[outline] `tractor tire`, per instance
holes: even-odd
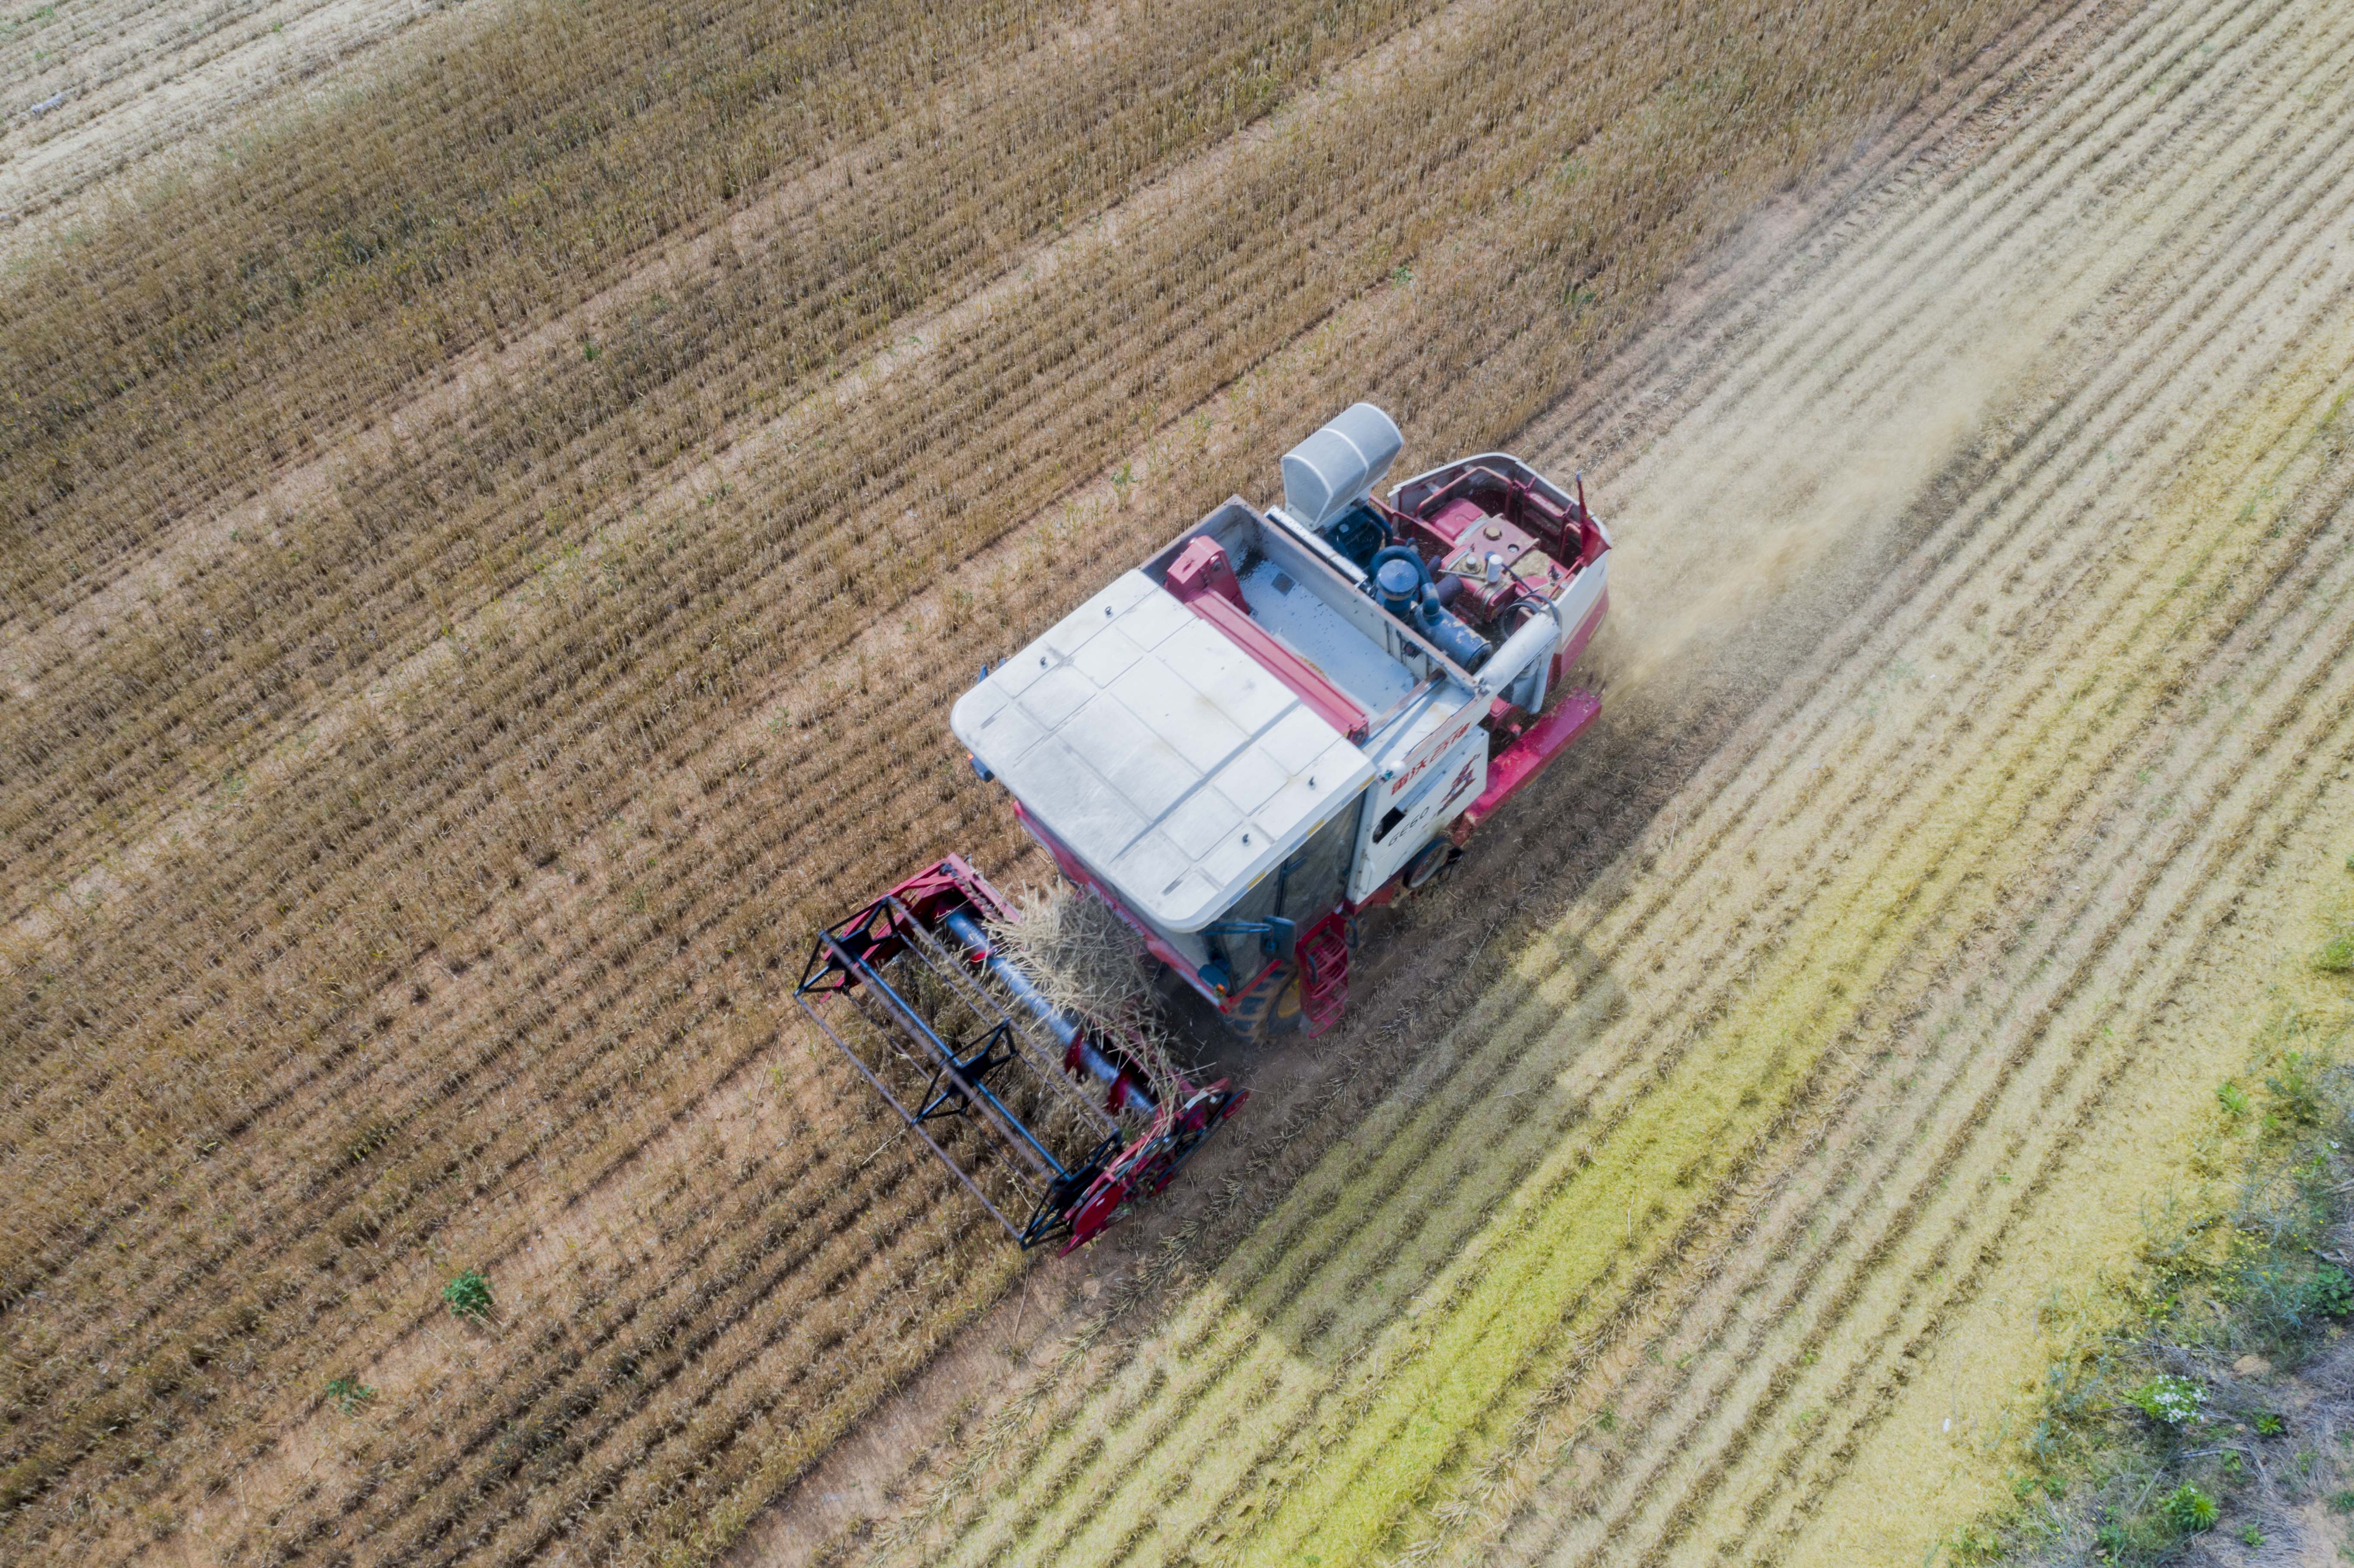
[[[1246,1042],[1255,1044],[1300,1029],[1304,1025],[1299,969],[1296,962],[1285,961],[1273,966],[1222,1014],[1227,1029]]]
[[[1445,838],[1440,838],[1426,845],[1408,864],[1401,879],[1405,891],[1416,894],[1426,891],[1443,880],[1447,873],[1463,853]]]

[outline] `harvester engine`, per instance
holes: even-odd
[[[1284,458],[1285,502],[1262,511],[1235,497],[980,679],[949,720],[981,778],[1005,786],[1016,815],[1076,890],[1105,904],[1160,966],[1246,1041],[1330,1029],[1343,1012],[1358,914],[1426,886],[1457,858],[1473,831],[1577,738],[1600,705],[1564,682],[1605,613],[1608,535],[1583,500],[1504,452],[1459,459],[1373,496],[1403,441],[1384,412],[1358,403]],[[1196,1086],[1171,1064],[1148,1029],[1061,1010],[988,932],[1013,910],[963,860],[950,856],[820,937],[800,989],[801,1001],[892,1106],[1023,1245],[1085,1243],[1134,1199],[1156,1192],[1245,1097],[1224,1081]]]

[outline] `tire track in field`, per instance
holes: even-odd
[[[1090,1502],[1092,1502],[1092,1507],[1104,1507],[1104,1498],[1100,1495],[1095,1495],[1095,1493],[1090,1493]],[[1125,1457],[1125,1462],[1130,1465],[1140,1456],[1136,1453],[1128,1453]],[[1171,1459],[1183,1459],[1187,1456],[1181,1453],[1169,1453],[1171,1454],[1164,1457]],[[1069,1490],[1078,1490],[1078,1493],[1087,1493],[1091,1489],[1085,1486],[1074,1486],[1074,1488],[1069,1488]],[[2274,9],[2274,16],[2279,16],[2279,9]],[[1083,1556],[1092,1556],[1092,1552],[1087,1552]],[[1069,1544],[1069,1538],[1064,1541],[1064,1544]],[[1635,1227],[1629,1224],[1629,1232]],[[1226,1401],[1222,1401],[1222,1404],[1226,1404]],[[1238,1404],[1238,1401],[1234,1401],[1234,1404]],[[1284,1436],[1288,1436],[1287,1433]],[[1112,1507],[1116,1507],[1115,1503]]]
[[[1872,1114],[1880,1118],[1872,1123],[1875,1140],[1893,1138],[1900,1148],[1907,1143],[1902,1118],[1891,1119],[1885,1105],[1869,1113],[1843,1109],[1855,1086],[1851,1082],[1839,1098],[1844,1114],[1850,1118],[1861,1114]],[[1825,1218],[1820,1213],[1811,1210],[1784,1224],[1782,1235],[1768,1238],[1759,1245],[1770,1245],[1776,1263],[1787,1262],[1793,1241],[1790,1229],[1802,1224],[1809,1231]],[[1819,1185],[1833,1193],[1852,1183],[1855,1173],[1851,1166],[1833,1171],[1816,1172],[1809,1177],[1809,1191]],[[1646,1428],[1636,1426],[1621,1441],[1630,1453],[1643,1453],[1654,1470],[1658,1469],[1657,1448]],[[1917,1011],[1917,1005],[1910,997],[1883,999],[1887,1004],[1883,1011]],[[1910,1109],[1916,1118],[1925,1114],[1925,1108],[1916,1105]],[[1744,1295],[1757,1288],[1755,1282],[1743,1286]],[[1908,1063],[1907,1073],[1917,1070],[1918,1063]],[[1626,1418],[1624,1403],[1618,1404],[1621,1420]],[[1849,1223],[1849,1216],[1838,1215],[1843,1227]],[[1949,1083],[1939,1089],[1941,1095],[1951,1091]],[[1954,966],[1949,963],[1939,967],[1950,972]],[[1716,1264],[1713,1272],[1722,1273],[1722,1264]],[[1942,1031],[1934,1031],[1936,1038],[1942,1038]],[[1828,1194],[1820,1202],[1829,1202]]]
[[[2049,951],[2041,951],[2039,948],[2039,963],[2051,963],[2053,955]],[[2053,913],[2049,906],[2044,909],[2039,909],[2036,913],[2036,923],[2041,923],[2041,918],[2044,918]],[[2043,1017],[2043,1022],[2048,1022],[2048,1014],[2052,1007],[2052,1003],[2046,1003],[2038,1017]],[[2080,866],[2071,875],[2090,875],[2089,872]],[[2015,1151],[2015,1146],[2020,1140],[2013,1131],[2012,1136],[2008,1141],[2012,1145],[2012,1151]],[[1985,1108],[1985,1104],[1979,1104],[1978,1110],[1981,1115]],[[1975,1126],[1975,1118],[1978,1118],[1978,1114],[1973,1114],[1973,1118],[1970,1118],[1970,1126]],[[2068,917],[2072,922],[2072,930],[2073,930],[2073,914]],[[2140,890],[2135,890],[2136,894],[2140,895]],[[2107,951],[2107,948],[2102,948],[2102,951]],[[2096,959],[2101,954],[2094,954]],[[2095,803],[2100,803],[2100,800],[2095,800]],[[1940,1033],[1946,1030],[1940,1029]],[[1953,1024],[1946,1024],[1947,1027]]]
[[[1850,1370],[1845,1388],[1863,1412],[1841,1440],[1805,1454],[1787,1485],[1779,1474],[1746,1509],[1765,1533],[1791,1534],[1887,1413],[1903,1368],[1932,1341],[1948,1308],[1967,1302],[2017,1225],[2039,1217],[2029,1198],[2071,1201],[2061,1173],[2092,1127],[2109,1133],[2132,1130],[2126,1113],[2111,1106],[2116,1092],[2144,1063],[2135,1049],[2154,1044],[2163,1011],[2194,991],[2193,980],[2228,987],[2230,976],[2200,971],[2211,942],[2232,916],[2243,888],[2255,885],[2295,833],[2315,816],[2327,776],[2293,781],[2284,775],[2307,773],[2316,757],[2327,758],[2329,777],[2352,755],[2347,731],[2320,723],[2343,719],[2354,687],[2342,666],[2352,649],[2341,622],[2322,662],[2319,639],[2305,649],[2296,683],[2270,722],[2285,732],[2280,744],[2215,758],[2211,766],[2233,774],[2218,826],[2184,844],[2169,879],[2183,882],[2182,863],[2199,867],[2199,885],[2179,889],[2179,905],[2164,912],[2161,929],[2130,951],[2121,930],[2104,970],[2086,979],[2084,999],[2104,980],[2124,991],[2157,991],[2130,1009],[2109,1002],[2106,1015],[2088,1019],[2069,1052],[2071,1072],[2097,1070],[2062,1123],[2043,1103],[2005,1106],[2000,1150],[1988,1135],[1971,1150],[1975,1192],[1994,1198],[1995,1162],[2034,1174],[2012,1205],[1952,1213],[1950,1230],[1931,1255],[1940,1268],[1916,1267],[1907,1281],[1924,1298],[1916,1313],[1889,1308],[1886,1325],[1873,1335],[1874,1356]],[[1949,1294],[1932,1296],[1946,1264],[1974,1263]],[[2160,922],[2161,901],[2153,895],[2132,922],[2136,929]],[[2312,591],[2343,596],[2349,586],[2341,559],[2330,580]],[[2340,490],[2331,520],[2342,543],[2349,497]],[[2299,798],[2279,809],[2251,779]],[[2217,1078],[2237,1065],[2225,1060],[2211,1064]],[[1947,1173],[1962,1166],[1957,1149]]]

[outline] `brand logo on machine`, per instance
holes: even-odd
[[[1476,774],[1476,761],[1467,761],[1448,788],[1444,803],[1450,803],[1473,783]]]
[[[1419,760],[1416,761],[1393,782],[1390,794],[1394,797],[1408,789],[1432,763],[1448,752],[1470,729],[1472,721],[1468,719],[1453,732],[1436,743],[1426,743],[1427,749]]]

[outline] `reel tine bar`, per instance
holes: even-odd
[[[1066,1253],[1100,1233],[1136,1198],[1157,1192],[1200,1143],[1248,1097],[1221,1082],[1200,1089],[1180,1077],[1152,1092],[1129,1044],[1094,1038],[1076,1019],[1048,1003],[1027,978],[992,951],[981,922],[1011,913],[1002,896],[960,857],[951,855],[818,936],[795,993],[797,1003],[1004,1230],[1024,1249],[1062,1238]],[[1108,1101],[1086,1090],[1087,1075],[1108,1086]]]

